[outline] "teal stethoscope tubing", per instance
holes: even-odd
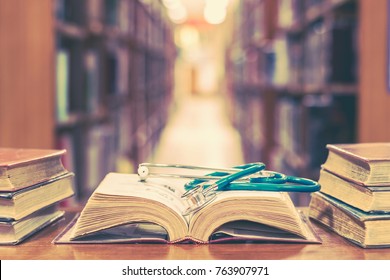
[[[237,181],[236,180],[254,173],[264,170],[266,166],[262,163],[253,163],[234,167],[235,168],[243,170],[232,174],[224,172],[216,172],[209,174],[210,178],[215,177],[223,177],[223,178],[213,183],[207,184],[207,180],[203,179],[195,179],[185,184],[185,190],[189,191],[197,187],[202,183],[205,190],[210,186],[216,186],[218,191],[244,190],[257,191],[295,192],[315,192],[320,190],[320,186],[318,182],[304,178],[292,176],[287,176],[281,173],[270,171],[265,171],[271,175],[267,176],[250,177],[243,182]]]

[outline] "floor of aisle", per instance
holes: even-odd
[[[241,142],[239,134],[230,123],[222,97],[221,96],[193,96],[187,97],[176,103],[175,109],[170,118],[163,132],[159,143],[152,158],[149,160],[157,163],[171,163],[197,165],[228,167],[241,164],[244,162],[242,151]]]

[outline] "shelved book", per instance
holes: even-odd
[[[326,226],[333,231],[354,243],[364,248],[373,248],[390,247],[390,213],[367,213],[351,206],[337,199],[322,193],[318,192],[313,194],[309,207],[309,216]]]
[[[322,168],[342,177],[346,179],[351,180],[359,184],[363,184],[367,186],[390,186],[390,143],[358,143],[354,144],[329,144],[326,146],[329,151],[328,156]]]
[[[179,179],[167,180],[152,177],[145,182],[140,182],[136,174],[108,173],[91,196],[80,214],[53,242],[58,244],[75,243],[119,243],[123,242],[138,243],[148,242],[169,243],[212,243],[238,241],[242,242],[246,240],[268,242],[321,243],[320,239],[313,230],[308,219],[294,206],[288,194],[281,192],[237,191],[219,192],[214,200],[203,208],[190,216],[183,215],[188,206],[187,202],[182,198],[184,181]]]
[[[62,164],[61,157],[65,154],[66,150],[34,149],[2,148],[0,148],[0,191],[8,191],[10,192],[22,189],[57,177],[65,174],[68,172]]]

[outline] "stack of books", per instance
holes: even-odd
[[[74,174],[70,172],[63,166],[61,158],[65,154],[65,150],[28,149],[0,148],[0,244],[18,244],[30,236],[62,217],[65,213],[59,210],[58,203],[74,195],[73,180]]]
[[[327,145],[328,156],[320,172],[319,182],[321,186],[321,192],[313,193],[309,208],[309,216],[330,228],[333,231],[364,248],[379,247],[390,247],[390,143],[358,143],[350,144]]]

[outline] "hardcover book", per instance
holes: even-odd
[[[49,207],[43,208],[27,216],[22,219],[15,221],[11,221],[0,219],[0,245],[15,245],[20,243],[29,237],[51,224],[64,216],[64,212],[56,209],[55,205]]]
[[[68,173],[63,175],[42,183],[39,183],[30,187],[13,192],[0,192],[0,219],[7,220],[19,220],[32,213],[38,210],[70,197],[74,195],[73,184],[73,173]]]
[[[65,150],[33,149],[1,148],[0,149],[0,191],[15,191],[21,189],[55,178],[68,172],[62,164],[61,157],[65,154]]]
[[[322,167],[327,170],[344,178],[369,186],[390,186],[390,143],[358,143],[356,144],[329,144],[326,146],[329,151],[328,156]]]
[[[365,212],[390,212],[390,186],[367,186],[350,181],[342,178],[323,169],[320,172],[319,181],[318,181],[321,186],[321,192],[325,193]]]
[[[309,216],[350,241],[364,248],[371,248],[390,247],[390,214],[367,213],[351,206],[339,200],[320,192],[318,192],[313,194],[309,207]]]
[[[320,243],[321,241],[311,227],[307,218],[295,208],[288,194],[283,192],[249,191],[224,191],[218,192],[214,200],[198,211],[190,215],[183,215],[189,205],[187,201],[180,196],[184,193],[183,186],[185,181],[179,179],[165,180],[152,177],[145,182],[140,182],[136,174],[108,173],[89,199],[77,220],[55,239],[54,243],[85,243],[148,242],[175,243],[186,242],[201,243],[251,240],[256,241],[274,241],[308,243]]]

